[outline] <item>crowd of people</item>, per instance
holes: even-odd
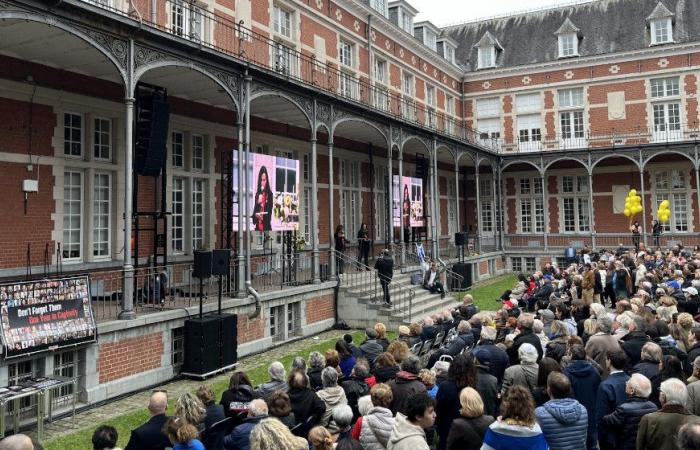
[[[125,450],[333,450],[392,450],[609,449],[700,450],[700,297],[700,249],[692,253],[679,245],[664,251],[648,251],[641,243],[638,248],[593,253],[586,249],[564,268],[549,263],[533,274],[519,274],[517,284],[501,296],[502,307],[495,312],[479,311],[469,293],[455,310],[445,310],[398,329],[397,338],[391,341],[385,325],[379,323],[367,330],[361,343],[347,333],[330,351],[295,357],[290,368],[275,360],[268,367],[269,380],[254,387],[246,373],[238,371],[232,374],[228,388],[218,400],[207,385],[176,399],[173,416],[167,416],[167,393],[153,392],[148,407],[151,418],[132,432]],[[115,428],[100,426],[93,437],[94,450],[114,449],[118,438]],[[18,434],[0,442],[0,449],[33,450],[29,439]]]

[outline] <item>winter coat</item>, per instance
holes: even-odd
[[[344,358],[341,358],[339,364],[344,378],[348,378],[351,374],[357,360],[351,355]]]
[[[656,405],[644,398],[636,397],[632,397],[626,402],[618,406],[613,413],[603,417],[602,421],[607,427],[612,438],[609,442],[613,443],[616,449],[625,450],[635,450],[636,446],[636,439],[640,421],[644,415],[657,411]]]
[[[586,437],[588,425],[588,416],[585,407],[575,400],[570,398],[550,400],[535,410],[537,420],[549,445],[551,450],[585,450],[586,446]]]
[[[225,419],[224,409],[221,405],[213,403],[206,405],[206,414],[203,422],[204,430],[208,430],[211,426],[220,421]],[[200,438],[205,447],[212,450],[223,450],[223,442],[225,435],[225,430],[217,433],[200,433]]]
[[[524,281],[518,281],[518,282],[515,287],[511,290],[511,298],[515,299],[516,300],[520,300],[525,293],[527,292],[528,288]]]
[[[311,423],[306,428],[306,433],[321,420],[326,410],[325,404],[314,391],[309,388],[303,388],[299,389],[290,389],[288,393],[290,400],[291,407],[296,419],[299,423],[303,423],[313,416]]]
[[[601,382],[598,389],[596,401],[596,419],[598,436],[599,442],[608,442],[613,443],[613,435],[607,431],[607,427],[603,422],[603,417],[613,412],[618,406],[627,401],[626,384],[630,377],[624,372],[620,371],[609,375],[608,378]]]
[[[426,393],[426,386],[418,379],[417,375],[403,371],[398,371],[396,378],[388,383],[392,390],[393,398],[391,409],[394,414],[398,412],[405,414],[408,406],[408,401],[410,397],[417,393]]]
[[[381,346],[377,341],[373,339],[369,339],[362,343],[359,347],[363,357],[367,359],[370,364],[370,369],[374,368],[374,360],[384,351]]]
[[[430,450],[426,440],[426,436],[424,430],[419,426],[413,424],[402,414],[397,414],[387,447],[387,450]]]
[[[480,365],[477,366],[478,373],[477,386],[475,388],[481,397],[484,404],[484,413],[495,417],[498,413],[498,383],[496,377],[490,374],[487,367]]]
[[[609,353],[620,349],[620,342],[608,333],[598,332],[591,336],[585,346],[586,355],[597,362],[604,370],[602,377],[605,379],[609,374],[606,361]]]
[[[547,450],[548,446],[540,426],[536,423],[531,427],[509,424],[505,421],[497,420],[490,425],[484,437],[483,445],[481,447],[482,450],[510,450],[514,449],[523,450]]]
[[[658,406],[660,406],[659,400],[660,386],[661,381],[660,376],[660,369],[658,361],[648,360],[644,360],[635,365],[630,373],[638,373],[643,375],[650,380],[652,389],[651,396],[650,394],[649,399]]]
[[[459,400],[459,394],[461,390],[454,381],[449,379],[440,384],[440,388],[437,394],[435,407],[436,417],[435,425],[437,430],[438,436],[440,437],[438,449],[442,450],[446,449],[447,440],[453,421],[460,416],[460,410],[461,406]]]
[[[593,444],[597,439],[595,414],[596,406],[596,396],[601,380],[600,374],[590,362],[583,360],[575,360],[563,370],[571,382],[572,389],[574,393],[574,398],[580,402],[586,409],[588,414],[588,443],[589,448],[594,448]]]
[[[353,377],[348,380],[342,382],[341,386],[345,392],[347,403],[352,409],[354,422],[360,415],[358,409],[358,402],[359,398],[368,394],[369,394],[370,389],[366,382],[362,379]]]
[[[487,415],[483,415],[478,417],[470,418],[461,417],[454,420],[447,439],[447,450],[476,450],[480,449],[486,432],[491,424],[494,422],[494,417]]]
[[[228,390],[224,391],[219,404],[223,407],[225,415],[228,417],[234,417],[240,412],[248,409],[248,404],[256,397],[252,387],[248,385],[241,385],[236,391]]]
[[[241,424],[234,428],[232,432],[224,438],[224,448],[227,450],[250,450],[250,435],[254,427],[262,420],[267,418],[267,415],[260,415],[262,416],[251,417],[244,420]]]
[[[307,370],[307,375],[309,379],[309,384],[312,389],[316,391],[323,389],[322,379],[321,374],[324,368],[315,368]]]
[[[560,335],[550,340],[546,347],[545,352],[546,356],[560,362],[566,353],[566,349],[568,337],[565,335]]]
[[[497,378],[499,385],[502,383],[504,373],[509,364],[508,354],[501,348],[495,345],[493,341],[489,340],[481,340],[472,353],[479,353],[479,363],[489,368],[489,372]]]
[[[373,372],[378,383],[386,383],[389,381],[394,379],[399,371],[399,366],[388,366],[390,367],[375,368]]]
[[[695,381],[687,385],[688,400],[686,404],[687,408],[691,413],[696,415],[700,415],[700,382]]]
[[[632,367],[641,361],[641,349],[649,340],[648,336],[643,331],[632,331],[625,335],[621,340],[622,349],[625,351],[629,359],[629,367]]]
[[[537,363],[524,363],[518,365],[512,366],[506,369],[504,376],[503,383],[501,387],[501,396],[503,397],[509,388],[514,385],[520,385],[526,388],[532,392],[537,385],[537,382],[539,367]]]
[[[320,425],[325,427],[333,434],[337,433],[339,430],[332,418],[333,409],[339,405],[347,404],[347,399],[343,388],[339,386],[325,388],[317,392],[318,397],[324,402],[326,408],[320,421]]]
[[[443,355],[447,355],[454,356],[458,355],[465,348],[472,346],[474,342],[474,338],[470,330],[468,332],[461,334],[457,335],[448,346],[444,349]]]
[[[700,355],[700,341],[688,349],[687,354],[687,363],[685,367],[687,373],[689,376],[692,372],[692,368],[694,360]]]
[[[424,326],[422,329],[421,337],[421,341],[426,341],[432,339],[434,339],[437,335],[439,331],[437,327],[435,326]]]
[[[700,424],[700,417],[692,415],[684,408],[678,405],[664,405],[661,410],[643,416],[640,422],[636,440],[638,450],[677,450],[676,437],[681,426],[687,423]]]
[[[288,385],[286,381],[281,381],[271,380],[256,387],[254,393],[257,398],[261,398],[266,400],[273,392],[280,390],[286,392],[288,391]]]
[[[524,329],[514,338],[513,344],[507,351],[508,357],[509,355],[511,365],[515,365],[519,364],[518,348],[525,343],[530,343],[538,352],[538,362],[543,357],[543,353],[539,338],[539,337],[532,332],[532,330]]]
[[[381,407],[373,407],[366,415],[362,417],[362,422],[359,440],[364,450],[386,450],[395,422],[393,415],[389,409]]]

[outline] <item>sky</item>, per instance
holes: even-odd
[[[420,12],[414,22],[428,20],[438,26],[442,26],[471,21],[482,18],[534,9],[544,8],[573,2],[570,0],[407,0],[414,7]]]

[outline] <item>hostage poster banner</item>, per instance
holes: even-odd
[[[403,219],[405,229],[414,228],[419,228],[424,226],[423,196],[423,184],[422,179],[412,177],[393,175],[393,211],[394,227],[400,227]]]

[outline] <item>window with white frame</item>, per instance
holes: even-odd
[[[273,24],[273,31],[278,35],[287,39],[292,40],[293,38],[293,28],[292,24],[293,22],[292,17],[293,13],[276,5],[273,8],[272,20]]]
[[[673,42],[673,30],[672,19],[669,17],[663,18],[650,21],[651,40],[651,44],[655,45]]]
[[[375,58],[374,61],[373,73],[374,81],[383,84],[387,83],[387,61],[379,58]]]
[[[518,201],[519,205],[518,224],[519,231],[523,233],[544,233],[544,214],[542,190],[542,178],[520,178],[518,188]]]
[[[356,81],[353,75],[349,73],[344,72],[340,72],[339,77],[339,91],[341,95],[347,98],[352,99],[356,99]]]
[[[430,85],[426,85],[426,103],[428,107],[427,110],[427,124],[430,128],[435,126],[435,115],[436,95],[436,91],[435,87]]]
[[[201,40],[204,36],[204,25],[202,9],[193,5],[194,4],[184,2],[180,0],[175,0],[170,3],[171,32],[176,35],[190,39]]]
[[[541,148],[542,132],[541,134],[542,124],[541,110],[542,108],[541,96],[539,92],[538,93],[519,95],[516,97],[517,121],[519,148],[522,151],[537,150]]]
[[[184,165],[184,133],[177,131],[173,131],[171,134],[171,145],[172,165],[173,167],[182,168]]]
[[[445,122],[445,131],[448,133],[453,133],[454,129],[455,101],[453,96],[446,94],[445,97],[445,115],[447,116]]]
[[[590,218],[588,175],[565,175],[560,178],[561,207],[560,205],[561,213],[562,229],[564,233],[586,232],[590,231],[589,216]]]
[[[204,136],[197,134],[193,134],[191,139],[192,145],[192,169],[200,171],[204,169]]]
[[[85,365],[86,361],[84,349],[77,350],[73,349],[69,349],[53,354],[53,375],[77,380],[76,386],[80,391],[84,385]],[[74,389],[74,385],[70,384],[56,389],[52,393],[51,397],[53,406],[62,405],[68,406],[73,399]]]
[[[584,124],[584,107],[583,88],[573,88],[571,89],[562,89],[558,91],[559,111],[559,121],[562,145],[568,148],[582,146],[585,137]]]
[[[536,258],[534,257],[526,257],[524,258],[525,264],[525,269],[527,273],[533,273],[537,271],[537,267]]]
[[[204,248],[205,201],[205,180],[194,178],[192,181],[191,228],[192,246],[192,251]]]
[[[389,92],[386,86],[388,81],[387,72],[387,65],[386,61],[378,58],[375,58],[374,62],[373,73],[375,83],[374,90],[374,103],[377,108],[385,111],[390,109],[389,98]]]
[[[493,198],[492,183],[490,178],[479,178],[479,195],[481,214],[480,213],[481,225],[480,231],[483,233],[491,233],[494,231],[493,222]]]
[[[651,79],[650,81],[653,121],[653,139],[655,142],[672,140],[678,140],[682,138],[681,121],[681,109],[679,77],[666,77],[668,78]]]
[[[354,44],[340,39],[339,44],[339,63],[347,67],[354,68]]]
[[[670,204],[671,215],[668,223],[663,224],[664,231],[671,232],[684,232],[691,231],[688,218],[689,206],[689,200],[692,193],[689,185],[688,174],[682,170],[673,169],[654,172],[654,187],[655,209],[664,200],[668,200]]]
[[[108,173],[95,173],[93,183],[94,183],[93,196],[93,256],[97,258],[110,257],[110,246],[111,242],[110,235],[111,211],[110,201],[111,197],[111,175]]]
[[[488,46],[486,47],[480,47],[477,49],[478,57],[478,69],[492,68],[496,66],[496,50],[495,46]]]
[[[83,117],[81,114],[71,113],[64,113],[64,155],[74,157],[78,157],[82,156],[83,138]]]
[[[83,182],[83,175],[81,171],[73,170],[67,170],[64,172],[63,225],[63,232],[62,255],[63,259],[69,261],[74,260],[76,261],[82,259],[82,234]]]
[[[413,20],[413,16],[407,13],[401,8],[399,8],[401,18],[400,19],[401,28],[408,33],[412,35],[414,34]]]
[[[424,27],[423,29],[424,35],[424,44],[429,48],[434,51],[437,51],[437,35],[432,31]]]
[[[184,208],[185,182],[184,178],[178,177],[174,177],[172,181],[171,206],[171,239],[173,252],[184,252]]]
[[[388,176],[388,171],[386,167],[374,165],[374,186],[376,211],[375,214],[375,236],[381,237],[385,237],[387,226],[387,216],[388,200],[387,196]]]
[[[511,268],[513,272],[515,272],[519,273],[523,271],[522,258],[520,257],[511,257]]]
[[[457,226],[457,213],[458,215],[457,206],[457,196],[456,181],[453,179],[447,179],[447,204],[448,232],[451,237],[458,231]]]
[[[410,120],[414,120],[415,112],[413,103],[415,94],[414,76],[404,71],[402,75],[402,92],[403,96],[402,109],[402,114],[406,119]]]
[[[444,46],[444,58],[449,62],[453,64],[455,63],[455,53],[454,48],[450,46],[445,43]]]
[[[301,334],[301,302],[296,302],[287,304],[287,340],[291,337],[296,336]]]
[[[351,240],[355,239],[360,223],[359,223],[361,215],[360,210],[360,200],[359,163],[358,161],[341,160],[340,173],[341,205],[341,223],[345,228],[345,234],[347,238]]]
[[[93,140],[93,159],[109,161],[111,158],[111,139],[112,131],[111,120],[106,118],[98,118],[100,117],[94,119]]]
[[[501,111],[500,98],[495,97],[493,98],[479,99],[476,103],[476,111],[477,127],[480,139],[483,142],[500,139],[501,131],[501,121],[500,117]]]
[[[388,1],[386,0],[370,0],[370,6],[385,17],[388,17]]]
[[[296,74],[296,59],[294,51],[292,48],[282,42],[276,42],[274,49],[274,66],[276,71],[283,74],[292,75]]]
[[[558,35],[559,53],[559,57],[562,58],[576,56],[578,56],[578,35],[575,33],[569,33],[565,34]]]

